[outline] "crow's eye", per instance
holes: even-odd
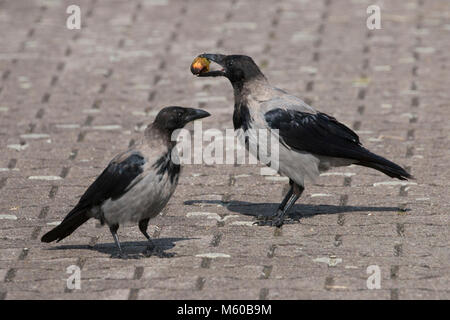
[[[228,67],[232,67],[233,65],[233,61],[230,61],[227,63]]]

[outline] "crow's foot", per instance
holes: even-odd
[[[143,254],[145,257],[156,256],[160,258],[169,258],[174,256],[176,254],[172,253],[168,253],[161,249],[161,248],[154,246],[148,246],[143,253]]]
[[[121,259],[125,260],[129,259],[129,256],[125,253],[121,252],[118,252],[111,254],[110,258],[117,259]]]
[[[280,227],[284,224],[293,224],[298,223],[299,220],[295,220],[290,218],[285,219],[283,215],[279,215],[278,213],[272,216],[260,216],[256,219],[258,220],[253,223],[254,225],[263,226],[274,226],[279,228]]]

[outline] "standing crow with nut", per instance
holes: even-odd
[[[107,167],[82,196],[77,205],[72,209],[61,223],[42,237],[41,241],[46,242],[59,241],[68,236],[89,219],[94,218],[99,219],[102,225],[106,223],[109,227],[119,251],[119,257],[126,257],[123,253],[118,239],[117,232],[120,224],[131,222],[138,223],[140,230],[150,243],[147,250],[149,254],[164,256],[162,251],[153,244],[147,232],[149,220],[158,215],[168,202],[176,188],[180,171],[180,165],[172,157],[177,154],[172,152],[176,142],[171,139],[174,131],[183,127],[189,122],[209,116],[208,112],[198,109],[171,106],[162,109],[155,118],[154,122],[147,127],[141,140],[132,148],[115,156]]]
[[[365,149],[361,144],[357,134],[331,116],[317,111],[300,99],[281,90],[271,86],[252,58],[242,55],[203,54],[196,57],[191,66],[191,72],[201,77],[212,77],[223,76],[229,79],[233,87],[235,100],[233,122],[235,130],[242,129],[246,134],[246,147],[252,143],[259,144],[254,134],[255,130],[248,129],[266,129],[278,138],[279,144],[279,157],[270,159],[280,173],[290,178],[290,189],[274,215],[269,219],[258,221],[259,225],[268,225],[281,226],[285,215],[301,195],[304,189],[304,180],[306,176],[313,180],[322,172],[334,167],[353,164],[369,167],[382,172],[390,177],[403,180],[413,177],[398,165]],[[209,70],[211,61],[221,66],[220,70]]]

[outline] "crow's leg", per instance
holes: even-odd
[[[293,187],[293,192],[291,196],[282,210],[278,210],[278,211],[271,224],[277,227],[281,227],[282,226],[284,221],[284,217],[286,214],[292,207],[301,195],[304,190],[304,187],[296,184],[294,184]]]
[[[284,209],[289,200],[292,196],[294,191],[294,189],[293,185],[291,185],[289,190],[283,200],[280,204],[278,210],[279,211]]]
[[[148,218],[140,221],[139,222],[139,228],[142,233],[147,239],[149,241],[149,245],[147,249],[153,250],[156,246],[155,245],[148,234],[147,231],[149,220]]]
[[[144,252],[144,255],[148,257],[152,255],[155,255],[162,258],[165,257],[171,257],[175,254],[167,253],[165,253],[162,249],[158,248],[151,239],[147,232],[148,224],[149,222],[149,218],[139,221],[139,229],[148,240],[149,244]]]
[[[283,223],[285,215],[295,203],[298,199],[302,193],[304,189],[304,187],[294,183],[291,179],[290,182],[291,187],[281,203],[276,213],[271,217],[256,222],[257,225],[268,225],[280,227]]]
[[[147,232],[148,225],[149,221],[149,219],[144,219],[140,221],[139,222],[139,228],[143,235],[151,242],[152,242],[150,237]]]
[[[125,256],[121,248],[117,233],[117,231],[119,228],[119,224],[114,224],[116,225],[112,225],[109,227],[112,235],[114,239],[116,245],[118,249],[118,254],[113,254],[112,257],[115,257],[126,258],[126,254]]]
[[[271,225],[271,220],[279,214],[284,208],[288,202],[288,201],[291,197],[293,193],[293,188],[292,183],[289,189],[289,190],[283,200],[280,204],[278,208],[277,212],[270,216],[258,216],[257,220],[259,220],[253,224],[262,225]]]

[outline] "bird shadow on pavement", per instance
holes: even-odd
[[[298,220],[302,218],[309,218],[317,215],[326,214],[341,214],[355,212],[406,212],[411,210],[398,207],[389,207],[381,206],[377,207],[373,206],[356,206],[324,205],[315,205],[299,203],[293,206],[286,216],[288,218],[294,220]],[[183,203],[187,205],[200,204],[208,204],[215,205],[220,204],[226,207],[230,211],[239,213],[244,215],[256,217],[269,217],[276,213],[280,203],[256,203],[241,201],[236,201],[224,202],[216,200],[188,200]]]
[[[152,254],[149,250],[149,241],[136,241],[120,242],[122,250],[128,259],[136,259],[147,258],[153,255],[166,258],[170,258],[175,256],[175,254],[166,252],[166,250],[172,249],[177,241],[191,240],[195,238],[154,238],[152,241],[158,250],[156,254]],[[46,249],[49,250],[91,250],[111,255],[112,258],[117,254],[118,250],[113,240],[111,243],[99,243],[92,246],[87,244],[85,245],[61,245]]]

